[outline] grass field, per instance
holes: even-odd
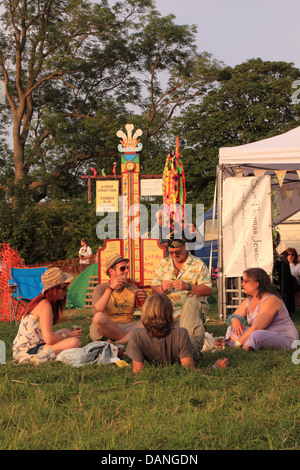
[[[299,449],[300,421],[299,387],[300,383],[300,365],[292,363],[292,355],[296,351],[264,351],[253,353],[229,348],[217,353],[206,352],[199,368],[209,367],[218,357],[228,357],[230,364],[228,368],[214,372],[187,371],[179,366],[157,367],[149,364],[139,376],[133,376],[131,367],[119,368],[115,365],[89,365],[79,369],[55,362],[44,365],[16,365],[12,363],[12,342],[17,331],[17,325],[0,322],[0,339],[6,343],[6,364],[0,365],[0,450],[80,450],[170,450],[264,450]],[[83,327],[83,344],[89,343],[88,336],[91,312],[83,310],[67,311],[71,321]],[[207,324],[207,330],[215,335],[224,334],[227,325],[215,321]],[[292,318],[300,332],[300,307]],[[218,318],[215,304],[211,309],[210,318]],[[70,321],[65,321],[65,326],[70,325]]]

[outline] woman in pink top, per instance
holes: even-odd
[[[300,337],[292,321],[285,305],[278,295],[267,273],[262,268],[250,268],[245,271],[242,282],[244,293],[248,296],[227,320],[229,326],[226,335],[226,344],[230,346],[241,347],[246,350],[275,349],[290,349],[293,342]],[[247,321],[249,326],[245,326]]]

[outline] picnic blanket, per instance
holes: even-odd
[[[71,365],[74,367],[81,367],[87,364],[111,363],[114,358],[117,358],[118,352],[118,347],[110,343],[103,341],[95,341],[83,347],[79,348],[74,348],[63,351],[57,355],[56,360],[63,363]]]

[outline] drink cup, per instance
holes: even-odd
[[[136,299],[136,305],[138,308],[142,307],[146,299],[145,297],[144,299],[144,296],[143,291],[139,290],[137,290],[135,291]],[[142,293],[142,297],[141,295]]]
[[[81,327],[77,325],[72,325],[71,330],[73,331],[82,329],[81,328]]]
[[[220,337],[215,337],[214,339],[216,348],[220,349],[221,350],[225,349],[225,337],[223,336],[218,336]]]

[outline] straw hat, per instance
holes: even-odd
[[[109,269],[116,265],[118,263],[123,261],[128,262],[129,262],[129,259],[125,258],[123,258],[120,254],[116,253],[114,253],[107,258],[105,262],[106,269],[106,273],[108,276]]]
[[[47,270],[42,274],[41,278],[43,286],[42,294],[43,294],[48,290],[53,288],[63,283],[69,283],[73,280],[73,276],[71,274],[63,272],[60,268],[56,267]]]

